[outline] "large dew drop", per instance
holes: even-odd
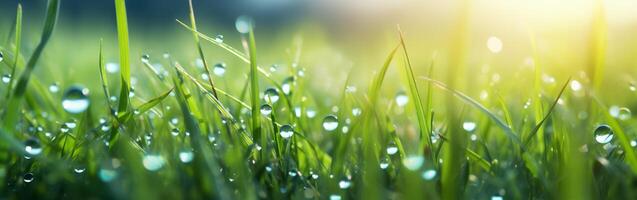
[[[73,86],[66,90],[63,96],[62,103],[64,110],[70,113],[75,114],[80,113],[84,111],[89,107],[90,101],[88,97],[89,89],[78,86]]]
[[[158,155],[145,155],[143,159],[143,167],[150,171],[156,171],[160,169],[164,166],[165,162],[165,161],[162,156]]]
[[[410,156],[403,159],[402,162],[405,167],[406,168],[413,171],[418,170],[424,163],[424,158],[421,156]]]
[[[34,181],[34,175],[31,173],[27,173],[23,175],[23,179],[25,183],[29,183]]]
[[[325,117],[322,124],[323,128],[327,131],[331,131],[335,130],[338,126],[338,120],[336,116],[333,115],[329,115]]]
[[[610,142],[613,138],[613,133],[611,127],[607,125],[599,125],[594,131],[594,135],[595,139],[598,143],[605,144]]]
[[[272,112],[272,108],[271,106],[267,104],[264,104],[260,107],[260,111],[262,115],[266,115],[266,116],[271,114]]]
[[[267,88],[264,92],[264,100],[267,102],[276,103],[279,99],[279,95],[278,91],[274,88]]]
[[[30,138],[26,140],[24,144],[25,146],[25,152],[29,154],[29,156],[35,156],[40,154],[43,150],[41,145],[38,139],[36,138]]]
[[[290,95],[292,90],[292,88],[294,81],[294,77],[291,76],[283,80],[281,87],[282,88],[282,92],[286,95]]]
[[[226,64],[224,63],[219,63],[215,64],[213,69],[213,73],[218,76],[223,76],[225,74],[226,70]]]
[[[463,129],[469,132],[471,132],[475,130],[476,126],[477,126],[475,122],[468,121],[463,123]]]
[[[250,17],[243,15],[238,17],[235,23],[235,27],[238,32],[243,34],[247,34],[249,32],[251,24],[251,20]]]
[[[193,160],[194,156],[194,152],[191,150],[184,150],[179,153],[179,158],[182,163],[189,163]]]
[[[281,137],[285,138],[286,139],[291,137],[294,133],[294,132],[293,128],[289,125],[282,125],[280,129],[280,133]]]

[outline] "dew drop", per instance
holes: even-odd
[[[143,167],[150,171],[156,171],[160,169],[164,166],[165,162],[163,157],[159,155],[145,155],[143,159]]]
[[[631,118],[631,112],[628,108],[624,107],[621,107],[618,112],[617,117],[618,119],[623,120],[627,120]]]
[[[282,85],[281,84],[282,91],[285,95],[289,95],[291,94],[292,86],[294,82],[294,77],[291,76],[283,80]]]
[[[344,189],[346,189],[350,187],[351,186],[351,182],[347,180],[342,180],[337,184],[339,184],[339,188]]]
[[[398,92],[395,98],[396,104],[401,107],[405,106],[408,103],[409,99],[405,92],[401,92],[403,91],[399,92]]]
[[[283,125],[282,127],[281,125],[280,131],[280,135],[284,138],[286,139],[291,137],[294,133],[294,132],[293,128],[289,125]]]
[[[5,83],[9,83],[11,80],[11,75],[9,74],[6,74],[2,75],[2,82]]]
[[[582,85],[579,81],[575,80],[574,80],[572,81],[571,82],[570,87],[572,91],[578,91],[582,89]]]
[[[52,83],[49,87],[49,91],[53,93],[57,93],[59,91],[59,87],[58,83]]]
[[[596,141],[601,144],[605,144],[610,142],[613,138],[613,133],[611,127],[607,125],[599,125],[594,131],[594,136]]]
[[[266,102],[275,103],[279,100],[279,95],[278,91],[274,88],[267,88],[264,92],[264,99]]]
[[[477,126],[475,122],[468,121],[463,123],[463,129],[469,132],[471,132],[475,130],[476,126]]]
[[[23,179],[25,183],[29,183],[33,182],[35,177],[34,176],[32,173],[27,173],[23,175]]]
[[[329,196],[329,200],[340,200],[343,198],[339,195],[334,194]]]
[[[306,110],[306,114],[308,118],[313,118],[315,117],[317,113],[316,110],[309,108],[307,109]]]
[[[184,150],[179,153],[179,158],[182,163],[189,163],[193,160],[194,156],[194,152],[191,150]]]
[[[174,136],[178,136],[180,131],[178,130],[180,129],[174,128],[171,130],[171,135]]]
[[[428,169],[430,170],[427,170],[422,173],[422,177],[426,180],[431,180],[435,178],[437,174],[438,173],[434,170],[432,169]]]
[[[0,61],[1,63],[4,59],[4,56],[2,52],[0,50]]]
[[[62,101],[62,105],[65,110],[70,113],[75,114],[80,113],[84,111],[89,107],[90,101],[88,97],[89,91],[88,89],[83,87],[77,86],[72,86],[66,90],[63,96]]]
[[[80,174],[84,172],[85,172],[86,168],[80,167],[76,168],[74,168],[74,172],[78,174]]]
[[[28,139],[27,139],[24,144],[25,146],[25,152],[28,153],[29,156],[35,156],[40,154],[43,150],[41,145],[38,139],[33,137]]]
[[[119,64],[113,62],[109,62],[105,64],[105,68],[108,73],[116,73],[118,72],[120,68]]]
[[[502,41],[497,37],[493,36],[492,36],[487,39],[487,48],[493,53],[498,53],[502,51],[503,45]]]
[[[240,16],[236,19],[235,26],[236,30],[240,33],[245,34],[249,32],[251,24],[251,20],[250,17],[243,15],[241,16]]]
[[[503,200],[503,197],[501,196],[493,196],[492,195],[491,200]]]
[[[362,112],[362,110],[360,108],[356,107],[352,109],[352,115],[355,116],[359,116]]]
[[[338,120],[336,116],[332,115],[329,115],[325,117],[322,123],[323,128],[327,131],[331,131],[335,130],[338,126]]]
[[[224,37],[224,36],[219,34],[219,35],[216,36],[214,40],[215,42],[219,43],[223,43]]]
[[[223,76],[225,74],[226,70],[226,64],[224,63],[218,63],[214,65],[213,69],[213,73],[218,76]]]
[[[266,115],[266,116],[271,114],[272,112],[272,108],[271,106],[267,104],[264,104],[260,107],[260,111],[262,115]]]
[[[402,164],[408,169],[413,171],[419,169],[424,163],[424,158],[421,156],[411,156],[407,157],[402,160]]]
[[[113,169],[112,169],[103,168],[99,170],[98,175],[101,180],[105,182],[109,182],[115,179],[118,175],[117,171],[116,171]]]
[[[386,150],[387,154],[392,155],[396,154],[398,151],[399,150],[398,147],[397,147],[393,145],[388,147],[387,148]]]
[[[149,63],[150,61],[150,56],[147,54],[145,54],[141,56],[141,62],[145,63]]]

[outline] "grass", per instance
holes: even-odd
[[[591,62],[583,68],[594,78],[588,81],[577,75],[556,76],[557,84],[544,80],[552,61],[541,57],[533,32],[529,39],[533,54],[533,69],[517,69],[523,78],[502,83],[492,80],[487,73],[471,74],[468,60],[468,4],[459,12],[449,56],[423,56],[422,52],[412,50],[414,38],[399,28],[392,36],[389,48],[378,51],[387,54],[371,69],[377,69],[376,74],[353,68],[344,80],[330,79],[341,74],[315,74],[305,68],[315,65],[301,53],[319,47],[296,42],[281,55],[269,54],[270,46],[264,45],[253,21],[249,20],[246,32],[236,34],[246,45],[242,51],[229,41],[220,42],[197,28],[193,2],[188,0],[189,25],[177,20],[174,27],[192,36],[195,46],[176,43],[191,49],[191,56],[183,58],[169,52],[154,59],[145,57],[138,63],[131,59],[136,52],[131,50],[125,0],[115,0],[119,70],[114,72],[109,61],[108,39],[95,40],[98,50],[85,55],[93,73],[84,75],[99,81],[79,83],[92,90],[87,97],[69,95],[67,91],[76,79],[64,80],[64,72],[57,68],[43,76],[37,63],[65,63],[53,55],[69,53],[45,48],[49,39],[56,40],[54,32],[60,0],[48,0],[43,31],[35,48],[20,48],[32,41],[23,38],[22,6],[18,6],[7,44],[0,45],[0,70],[12,78],[2,86],[2,126],[0,133],[0,198],[5,199],[159,199],[500,199],[634,199],[637,195],[636,121],[627,110],[635,106],[634,94],[610,97],[601,95],[608,82],[602,76],[632,72],[616,72],[606,67],[606,30],[602,10],[596,11],[591,38]],[[90,104],[81,113],[69,112],[61,105],[63,100],[86,100]],[[219,58],[233,64],[225,75],[211,70],[209,61]],[[595,129],[610,126],[611,141],[601,143]],[[282,63],[279,69],[270,70],[263,66],[274,58]],[[617,97],[630,102],[620,111],[613,111]],[[316,83],[339,82],[324,92]],[[49,78],[61,83],[58,89],[47,83]],[[355,83],[359,77],[369,78],[365,84]],[[276,96],[264,96],[265,90],[276,91]],[[396,94],[408,94],[408,99],[397,98]],[[512,73],[495,71],[504,76]],[[191,62],[193,57],[202,63]]]

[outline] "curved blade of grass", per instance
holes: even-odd
[[[102,89],[105,96],[105,101],[108,107],[108,112],[111,113],[113,109],[110,102],[110,94],[108,88],[108,80],[106,74],[104,63],[103,48],[103,41],[104,40],[100,39],[99,48],[99,52],[98,65],[100,74]]]
[[[218,98],[217,92],[214,88],[213,77],[210,72],[209,68],[208,63],[205,58],[204,55],[197,31],[196,21],[195,18],[194,11],[192,3],[192,0],[188,0],[189,6],[189,15],[192,27],[192,31],[193,35],[197,48],[197,49],[199,56],[203,63],[205,72],[208,76],[208,80],[211,86],[213,86],[212,88],[212,92],[215,97]]]
[[[15,88],[13,96],[10,99],[8,104],[3,126],[9,130],[14,130],[11,126],[15,125],[18,120],[19,116],[18,116],[21,112],[22,99],[26,91],[31,74],[35,67],[37,62],[53,32],[57,19],[60,2],[59,0],[49,0],[47,6],[43,31],[41,37],[40,41],[28,61],[24,71],[21,75]]]
[[[522,149],[525,149],[534,136],[538,133],[538,131],[543,124],[546,120],[550,116],[562,95],[565,90],[570,82],[570,77],[563,86],[544,117],[543,117],[539,123],[537,123],[525,140],[522,146]]]
[[[18,4],[16,18],[14,28],[15,26],[15,38],[14,61],[13,66],[11,72],[11,78],[7,88],[7,92],[5,97],[6,99],[10,98],[11,90],[13,87],[14,82],[15,78],[13,78],[16,74],[20,51],[21,42],[22,18],[22,8],[21,4]]]
[[[511,128],[494,113],[490,111],[480,103],[468,96],[460,92],[448,87],[447,85],[439,81],[426,77],[419,77],[422,79],[433,83],[437,86],[443,89],[452,93],[459,98],[465,102],[473,106],[485,114],[495,122],[506,134],[509,138],[518,144],[521,144],[521,140]]]
[[[432,147],[431,137],[428,135],[431,133],[424,133],[429,129],[426,118],[424,107],[421,100],[421,96],[416,82],[416,78],[413,71],[411,63],[405,43],[403,33],[398,26],[398,30],[400,41],[406,61],[406,66],[405,66],[407,74],[408,80],[411,99],[414,103],[416,111],[418,123],[420,129],[419,133],[421,142],[424,139],[427,144],[427,146]],[[424,144],[421,144],[420,149],[424,149]]]
[[[128,111],[119,115],[118,119],[121,123],[125,123],[132,115],[136,113],[138,114],[142,114],[149,110],[164,100],[174,89],[175,88],[172,88],[160,95],[144,103],[136,108],[135,111]]]

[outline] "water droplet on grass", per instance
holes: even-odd
[[[329,200],[340,200],[343,198],[339,195],[334,194],[329,196]]]
[[[405,106],[408,103],[409,99],[405,92],[401,92],[403,91],[399,92],[398,92],[395,98],[396,104],[401,107]]]
[[[145,63],[149,63],[150,61],[150,56],[147,54],[145,54],[141,56],[141,62]]]
[[[408,169],[413,171],[419,169],[424,163],[424,158],[421,156],[409,156],[402,160],[402,164]]]
[[[281,84],[282,91],[285,95],[289,95],[291,94],[292,86],[294,82],[294,77],[291,76],[283,80],[282,85]]]
[[[80,113],[84,111],[89,107],[90,101],[88,97],[89,89],[78,86],[73,86],[66,90],[66,91],[63,96],[62,103],[63,108],[68,112],[74,114]]]
[[[469,132],[470,132],[474,131],[477,125],[475,122],[468,121],[463,123],[463,129]]]
[[[1,63],[4,59],[4,56],[2,52],[0,50],[0,61]]]
[[[594,135],[595,139],[598,143],[605,144],[610,142],[613,138],[613,133],[611,127],[607,125],[599,125],[594,131]]]
[[[272,112],[272,108],[271,106],[267,104],[264,104],[260,107],[260,111],[262,115],[266,115],[266,116],[271,114]]]
[[[9,74],[4,74],[2,77],[2,82],[5,83],[9,83],[11,80],[11,75]]]
[[[274,88],[267,88],[264,92],[264,100],[271,103],[276,103],[279,99],[279,95],[278,91]]]
[[[631,118],[631,112],[628,108],[624,107],[621,107],[618,112],[617,118],[621,120],[627,120]]]
[[[356,107],[352,109],[352,115],[355,116],[359,116],[362,112],[363,111],[359,108]]]
[[[178,136],[180,131],[178,130],[180,129],[174,128],[171,130],[171,135],[174,136]]]
[[[156,171],[160,169],[164,166],[165,162],[162,156],[158,155],[145,155],[143,159],[143,167],[150,171]]]
[[[87,168],[79,167],[78,168],[74,168],[74,172],[78,174],[79,174],[83,173],[86,169]]]
[[[25,183],[29,183],[33,182],[35,177],[34,176],[32,173],[27,173],[23,175],[23,179]]]
[[[53,93],[57,93],[59,91],[59,87],[58,83],[52,83],[49,87],[49,91]]]
[[[224,37],[224,36],[219,34],[219,35],[216,36],[214,40],[215,42],[219,43],[223,43]]]
[[[387,154],[392,155],[396,154],[397,153],[399,149],[394,145],[392,145],[388,147],[387,148],[386,150]]]
[[[235,23],[235,27],[238,32],[243,34],[247,34],[249,32],[252,21],[250,17],[243,15],[238,17]]]
[[[582,85],[579,81],[575,80],[572,80],[570,86],[571,90],[574,91],[578,91],[582,89]]]
[[[182,163],[189,163],[193,160],[194,156],[194,152],[191,150],[184,150],[179,153],[179,158]]]
[[[293,128],[289,125],[282,125],[280,129],[280,133],[279,133],[282,137],[286,139],[291,137],[294,133],[294,132]]]
[[[36,138],[30,138],[26,140],[24,144],[25,146],[25,152],[29,154],[29,156],[35,156],[40,154],[43,150],[41,145],[38,139]]]
[[[224,63],[218,63],[214,65],[213,69],[213,73],[218,76],[223,76],[225,74],[226,70],[226,64]]]
[[[335,130],[338,126],[338,120],[336,116],[333,115],[329,115],[325,117],[322,124],[323,128],[327,131],[331,131]]]
[[[337,184],[339,184],[339,188],[344,189],[346,189],[350,187],[351,186],[351,182],[347,180],[342,180]]]
[[[501,196],[493,196],[492,195],[491,200],[503,200],[503,197]]]
[[[428,169],[430,170],[427,170],[422,173],[422,177],[426,180],[431,180],[435,178],[437,174],[438,173],[434,170],[432,169]]]
[[[487,48],[493,53],[498,53],[502,51],[503,45],[502,41],[497,37],[493,36],[492,36],[487,39]]]
[[[113,62],[109,62],[105,64],[105,70],[109,73],[116,73],[118,72],[120,68],[119,64]]]
[[[115,179],[118,175],[117,171],[113,170],[115,169],[109,169],[103,168],[99,170],[98,175],[101,180],[105,182],[109,182]]]

